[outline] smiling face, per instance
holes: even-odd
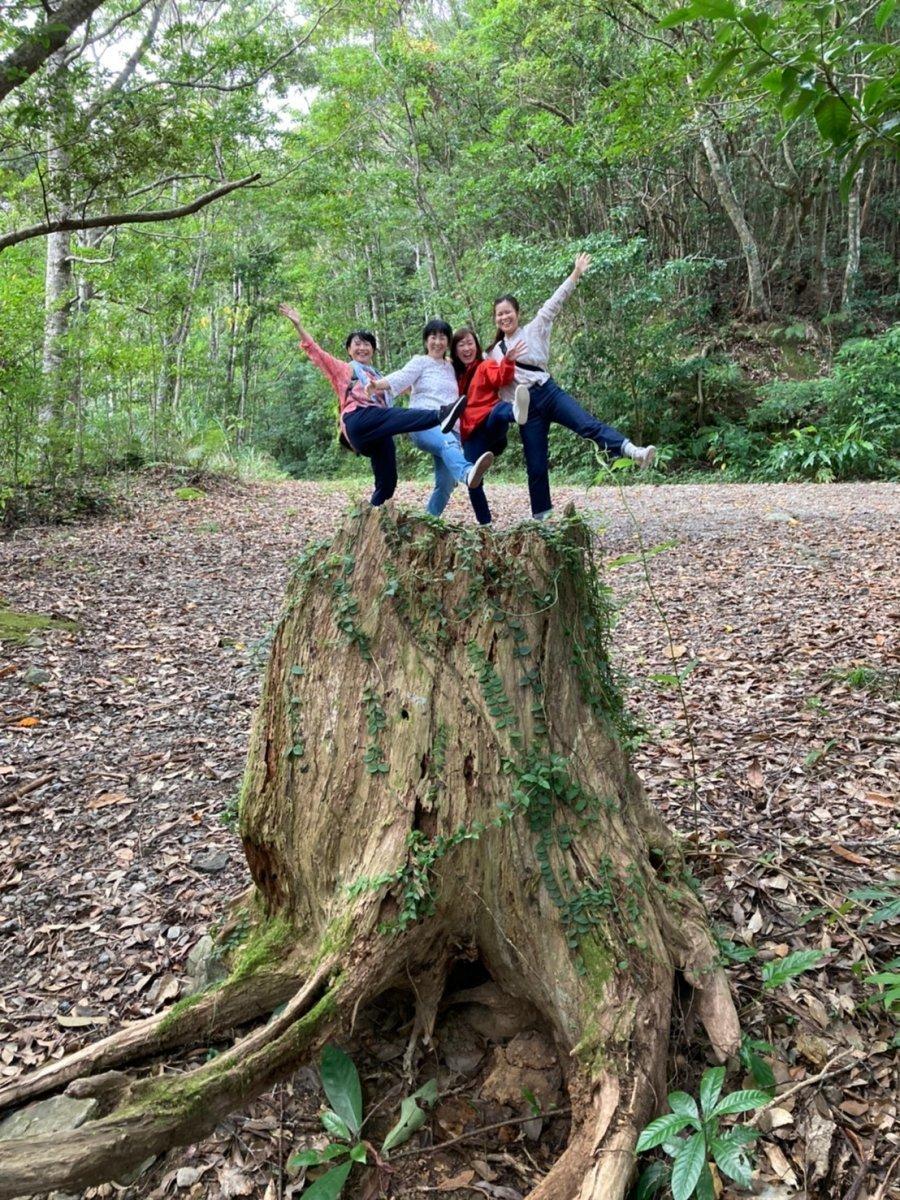
[[[431,357],[437,359],[442,359],[446,353],[449,342],[446,334],[434,332],[427,335],[425,343],[427,354]]]
[[[494,317],[497,327],[507,339],[519,328],[519,314],[514,305],[508,300],[503,299],[496,304],[494,310]]]
[[[349,352],[351,360],[358,362],[363,365],[370,366],[374,355],[374,348],[368,340],[357,335],[354,335],[349,344]]]
[[[455,345],[455,353],[464,366],[468,366],[477,359],[478,349],[474,336],[470,333],[465,333],[458,338]]]

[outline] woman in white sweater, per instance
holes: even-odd
[[[585,411],[551,376],[548,369],[550,338],[553,321],[592,260],[589,254],[579,254],[571,273],[529,323],[520,326],[518,300],[508,293],[495,300],[493,312],[498,334],[489,351],[491,357],[498,361],[504,357],[508,344],[518,340],[526,344],[516,363],[514,381],[500,390],[501,399],[512,402],[518,385],[525,385],[530,391],[529,418],[520,430],[526,465],[532,513],[536,519],[544,519],[552,510],[549,480],[548,438],[551,423],[557,423],[594,442],[615,457],[625,456],[635,460],[642,469],[649,467],[655,456],[655,446],[637,447],[617,430]]]
[[[454,368],[446,356],[453,330],[445,321],[433,320],[427,323],[423,331],[424,354],[413,356],[404,366],[369,383],[368,391],[388,391],[395,396],[410,390],[410,409],[439,409],[458,400],[459,396]],[[457,483],[465,483],[470,490],[470,497],[477,516],[480,510],[481,486],[485,474],[495,460],[491,452],[484,453],[473,463],[466,461],[457,433],[444,433],[438,427],[408,434],[416,447],[432,455],[434,466],[434,489],[427,505],[427,512],[435,517],[442,514]]]

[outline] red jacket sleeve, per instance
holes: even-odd
[[[515,366],[514,361],[504,356],[499,362],[492,359],[483,360],[480,369],[484,382],[492,388],[499,388],[513,382],[515,374]]]

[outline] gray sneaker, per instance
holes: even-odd
[[[628,442],[623,446],[623,454],[635,462],[640,470],[646,470],[652,465],[656,455],[656,447],[652,445],[645,447],[636,446],[632,443]]]
[[[467,486],[471,489],[477,488],[482,482],[485,475],[494,462],[494,454],[489,451],[481,455],[472,466],[467,474],[466,481]]]

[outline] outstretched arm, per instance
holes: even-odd
[[[302,325],[299,315],[293,307],[285,303],[279,305],[279,313],[289,319],[295,328],[301,341],[308,341],[312,340]]]
[[[279,312],[290,320],[298,333],[300,347],[309,357],[312,363],[322,371],[340,397],[350,378],[350,368],[347,363],[329,354],[319,346],[302,325],[299,315],[293,307],[284,303],[279,306]]]
[[[541,308],[534,319],[545,325],[548,329],[558,314],[563,304],[571,294],[581,277],[591,264],[591,254],[581,253],[576,258],[574,267],[572,271],[550,298]]]

